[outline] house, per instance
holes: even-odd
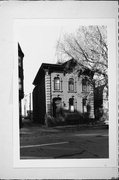
[[[62,64],[54,64],[42,63],[42,64],[33,82],[34,87],[33,94],[33,116],[34,122],[38,122],[42,124],[44,124],[45,120],[45,115],[47,114],[53,117],[57,117],[58,109],[62,108],[70,112],[79,112],[83,114],[89,112],[89,116],[90,118],[94,118],[94,95],[92,86],[89,84],[88,80],[85,75],[79,75],[75,70],[76,62],[72,59]]]
[[[19,86],[19,119],[20,129],[22,126],[22,105],[21,101],[24,97],[24,82],[23,67],[23,63],[24,53],[23,53],[21,48],[18,42],[18,72]]]

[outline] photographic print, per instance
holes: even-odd
[[[118,73],[118,22],[118,3],[115,1],[72,1],[68,2],[64,1],[47,1],[28,2],[22,1],[0,2],[0,39],[1,79],[0,83],[1,87],[1,109],[0,118],[1,126],[0,169],[0,175],[1,179],[106,179],[113,179],[118,177]]]
[[[102,160],[109,159],[109,132],[110,128],[109,117],[109,79],[108,72],[109,63],[108,59],[109,55],[108,32],[108,27],[106,23],[90,23],[90,21],[86,23],[81,20],[73,19],[72,20],[50,19],[42,20],[23,20],[17,23],[17,41],[16,41],[18,60],[18,70],[19,120],[19,156],[20,160],[60,160]]]
[[[19,100],[20,150],[20,159],[65,158],[109,158],[108,130],[108,55],[107,32],[107,26],[96,25],[82,26],[77,24],[73,26],[75,27],[55,24],[51,25],[44,25],[28,27],[21,32],[22,40],[18,42],[19,77]]]

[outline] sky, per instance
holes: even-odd
[[[79,27],[80,26],[98,25],[102,25],[102,20],[94,21],[94,18],[93,20],[75,19],[19,19],[15,21],[15,42],[20,44],[22,50],[24,54],[23,64],[24,68],[24,94],[26,95],[32,92],[34,87],[33,84],[32,84],[39,69],[42,63],[57,63],[56,49],[57,43],[62,38],[64,34],[70,33],[74,34]],[[106,22],[107,24],[106,19],[103,23],[103,26]]]
[[[78,27],[78,25],[77,20],[55,20],[48,19],[50,20],[30,20],[32,21],[25,20],[17,21],[16,26],[16,36],[17,40],[19,43],[24,54],[23,64],[24,66],[24,93],[26,94],[31,93],[34,87],[32,84],[35,77],[42,63],[57,63],[56,48],[57,42],[61,37],[62,35],[66,33],[75,32]]]

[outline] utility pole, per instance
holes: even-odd
[[[26,118],[27,114],[27,95],[25,95],[24,98],[24,115]]]

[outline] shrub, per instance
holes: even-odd
[[[101,117],[100,116],[100,121],[104,123],[106,123],[104,122],[109,120],[109,118],[108,109],[103,109],[103,113]]]
[[[55,118],[47,114],[45,116],[45,124],[47,127],[51,127],[55,125],[56,124],[55,119]]]

